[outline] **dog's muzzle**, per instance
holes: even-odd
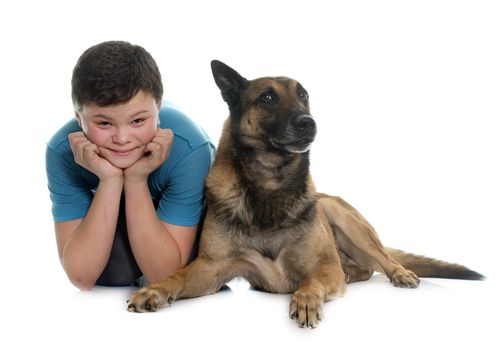
[[[292,118],[285,132],[286,137],[275,142],[272,143],[282,148],[291,153],[302,153],[306,152],[310,149],[316,135],[316,123],[311,115],[303,114]]]
[[[295,116],[293,123],[294,125],[300,133],[311,136],[311,134],[313,138],[315,137],[316,129],[316,124],[313,117],[310,115],[300,115],[296,117]]]
[[[296,130],[295,134],[297,141],[292,144],[289,150],[294,153],[300,153],[307,152],[311,148],[311,144],[316,136],[316,123],[311,115],[305,114],[294,117],[293,124]]]

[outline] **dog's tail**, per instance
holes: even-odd
[[[387,250],[394,260],[400,264],[405,268],[414,272],[419,277],[447,278],[450,279],[477,280],[481,280],[485,279],[485,276],[464,266],[435,259],[409,253],[393,248],[387,248]]]

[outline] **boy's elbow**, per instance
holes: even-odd
[[[92,289],[94,285],[94,283],[87,282],[83,281],[76,280],[71,280],[71,283],[76,286],[76,287],[82,291],[88,291]]]
[[[78,266],[62,258],[61,261],[65,272],[69,280],[74,286],[83,291],[91,290],[94,286],[98,277],[91,276],[88,272],[83,269],[78,268]]]
[[[94,286],[96,282],[92,279],[87,278],[79,276],[68,276],[71,283],[75,286],[82,291],[87,291],[91,290]]]

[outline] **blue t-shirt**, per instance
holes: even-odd
[[[160,127],[171,129],[175,135],[169,156],[161,166],[149,175],[148,180],[149,189],[154,202],[158,203],[157,214],[160,220],[173,224],[183,226],[189,226],[198,224],[202,213],[204,201],[204,181],[215,155],[215,148],[206,133],[183,113],[176,109],[171,103],[165,102],[159,113]],[[51,139],[48,143],[46,153],[46,168],[54,221],[59,222],[83,218],[86,216],[99,181],[98,177],[75,162],[68,138],[69,133],[82,131],[75,118],[63,126]]]

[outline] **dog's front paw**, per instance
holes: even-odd
[[[169,305],[176,299],[172,295],[159,286],[157,285],[152,285],[147,287],[142,288],[135,292],[128,301],[128,305],[127,310],[130,312],[153,312],[157,311],[160,307]]]
[[[395,287],[408,288],[416,288],[419,286],[420,280],[417,275],[413,272],[402,268],[403,269],[398,269],[393,273],[391,277],[390,276],[391,281]]]
[[[323,318],[323,305],[324,299],[316,294],[300,291],[296,291],[292,296],[290,307],[290,318],[295,319],[299,327],[306,328],[315,328]]]

